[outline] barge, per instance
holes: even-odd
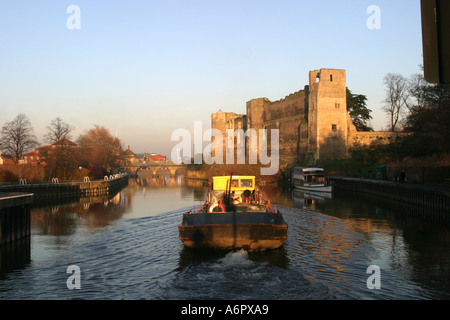
[[[179,238],[187,248],[205,248],[225,250],[240,249],[255,251],[280,248],[287,238],[287,226],[282,215],[270,201],[264,197],[262,193],[255,185],[255,176],[234,176],[225,176],[213,177],[213,184],[206,201],[198,211],[194,210],[184,213],[181,222],[178,227],[179,231]]]

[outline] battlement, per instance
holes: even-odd
[[[345,86],[346,78],[346,70],[342,69],[325,69],[323,68],[319,70],[309,71],[309,86],[311,87],[315,84],[319,83],[323,85],[341,86],[343,83]]]
[[[253,99],[246,102],[246,114],[227,113],[220,111],[212,115],[212,127],[219,129],[224,133],[226,129],[265,129],[269,130],[274,129],[279,130],[280,156],[280,167],[297,164],[307,152],[312,152],[315,159],[326,158],[340,159],[348,157],[349,149],[354,145],[363,145],[375,140],[380,141],[386,141],[391,133],[379,133],[373,132],[369,133],[357,132],[347,111],[346,70],[324,68],[309,72],[309,85],[276,101],[271,101],[267,98],[261,98]]]

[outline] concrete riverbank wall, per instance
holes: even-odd
[[[30,234],[30,208],[32,201],[32,194],[16,193],[7,193],[3,194],[0,194],[0,247],[4,244],[28,237]]]
[[[450,188],[446,188],[404,183],[397,183],[389,181],[342,177],[328,177],[330,184],[333,185],[334,192],[354,196],[360,196],[374,200],[378,200],[381,202],[388,202],[404,208],[406,212],[425,218],[450,225]]]
[[[0,246],[30,236],[30,207],[36,201],[44,201],[58,199],[77,199],[85,197],[112,194],[117,192],[128,185],[128,175],[115,175],[107,177],[101,180],[77,182],[64,182],[60,183],[56,181],[52,183],[36,183],[28,184],[23,182],[20,184],[6,184],[0,185]]]
[[[91,181],[88,179],[82,182],[78,181],[66,182],[59,182],[55,180],[51,183],[29,183],[23,182],[19,184],[4,184],[0,185],[0,193],[10,192],[21,193],[29,193],[33,194],[34,199],[40,198],[77,197],[94,196],[108,194],[119,190],[127,185],[128,185],[128,175],[123,174],[121,175],[105,176],[104,180],[97,180]]]

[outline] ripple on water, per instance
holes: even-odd
[[[399,233],[391,234],[388,228],[377,230],[365,219],[345,219],[331,216],[316,211],[278,206],[288,225],[288,239],[280,249],[257,253],[240,250],[229,252],[199,252],[185,248],[178,238],[178,227],[185,208],[150,216],[119,220],[93,233],[88,232],[57,242],[55,236],[37,235],[33,237],[32,244],[31,262],[23,268],[7,274],[0,281],[0,299],[203,299],[254,300],[355,299],[367,298],[372,299],[420,298],[425,296],[411,279],[414,268],[400,267],[395,264],[406,264],[412,255]],[[372,264],[379,264],[382,269],[383,290],[377,293],[371,292],[366,287],[367,274],[365,269]],[[82,290],[68,290],[66,284],[67,277],[66,268],[73,263],[81,268]]]

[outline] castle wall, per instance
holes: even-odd
[[[265,107],[266,103],[271,103],[267,98],[259,98],[257,99],[253,99],[247,102],[246,107],[247,123],[247,127],[250,128],[256,129],[256,130],[264,128]]]
[[[395,133],[386,131],[357,131],[355,132],[350,137],[350,144],[348,144],[352,147],[358,147],[367,146],[371,144],[378,143],[386,143],[393,137]]]
[[[304,89],[291,94],[280,100],[272,102],[266,101],[264,108],[264,128],[271,129],[279,129],[279,145],[280,167],[284,167],[295,164],[299,160],[300,148],[300,131],[301,123],[304,122],[306,112],[305,93]]]
[[[241,129],[245,131],[249,129],[267,129],[270,137],[270,129],[279,129],[279,143],[280,169],[298,164],[307,153],[311,152],[316,160],[328,158],[337,159],[348,158],[351,147],[368,145],[374,142],[384,143],[392,136],[392,132],[358,132],[353,124],[350,116],[347,111],[346,92],[346,71],[341,69],[321,69],[309,72],[309,84],[304,89],[289,95],[284,98],[273,102],[266,98],[252,99],[246,103],[246,114],[227,113],[220,111],[212,115],[212,127],[221,130],[225,139],[226,129]]]
[[[224,135],[226,131],[226,130],[230,125],[234,125],[235,121],[235,119],[240,118],[245,116],[245,115],[233,113],[231,112],[224,112],[220,110],[216,113],[211,114],[211,127],[220,130]],[[239,122],[239,120],[236,121]]]
[[[224,112],[220,109],[219,111],[211,115],[211,128],[217,129],[221,131],[222,133],[223,148],[222,152],[223,158],[223,163],[225,163],[226,151],[226,129],[241,129],[246,130],[247,120],[247,116],[242,114],[238,114],[230,112]],[[214,150],[212,152],[212,156],[216,156]],[[214,140],[214,136],[212,139]]]

